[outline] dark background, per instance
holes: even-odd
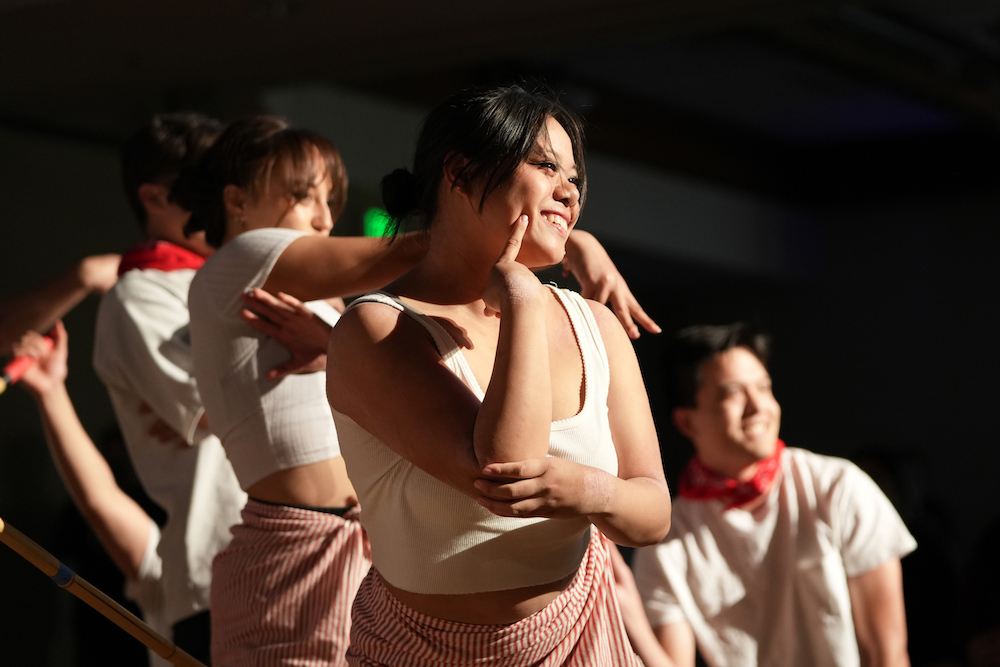
[[[922,545],[907,576],[907,599],[934,611],[932,623],[914,615],[909,623],[915,664],[956,664],[971,607],[961,597],[964,573],[978,538],[1000,514],[995,479],[999,454],[996,256],[1000,239],[1000,2],[966,0],[811,2],[701,0],[538,3],[264,1],[103,3],[0,0],[0,248],[0,299],[36,284],[89,253],[121,251],[139,236],[120,191],[116,153],[118,142],[155,112],[194,109],[227,119],[259,111],[279,112],[328,134],[342,149],[352,176],[350,203],[337,232],[357,233],[365,206],[377,204],[376,177],[406,160],[420,114],[461,85],[515,79],[548,82],[587,119],[592,196],[580,225],[601,237],[644,306],[668,332],[689,324],[748,320],[772,332],[774,343],[772,370],[787,444],[861,460],[884,486]],[[33,405],[24,392],[12,390],[0,397],[0,515],[90,577],[88,541],[48,458]],[[91,613],[4,547],[0,551],[0,665],[129,664],[109,657],[117,630],[93,647],[72,636],[72,615]],[[66,319],[71,337],[70,391],[90,432],[100,441],[114,422],[106,394],[89,365],[96,301],[90,298]],[[659,368],[665,336],[645,335],[636,343],[658,425],[666,472],[672,482],[692,450],[670,428]]]

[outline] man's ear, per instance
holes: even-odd
[[[169,202],[169,191],[167,187],[163,185],[151,183],[144,183],[139,185],[137,192],[139,200],[147,211],[163,210]]]
[[[247,202],[247,196],[244,190],[234,184],[229,184],[224,187],[223,194],[223,201],[227,214],[236,217],[242,214]]]
[[[684,436],[690,440],[694,440],[694,434],[695,430],[693,426],[693,408],[685,407],[678,407],[673,410],[672,415],[673,422],[678,431]]]

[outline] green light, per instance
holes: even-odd
[[[383,209],[375,207],[367,209],[363,218],[364,235],[370,237],[383,237],[391,235],[392,231],[392,221],[390,215]]]

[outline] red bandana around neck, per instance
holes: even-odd
[[[199,269],[205,261],[205,258],[192,251],[167,241],[159,240],[145,240],[135,244],[123,254],[118,271],[119,277],[133,269],[155,269],[163,271],[173,271],[183,269]]]
[[[740,506],[758,497],[769,489],[780,467],[781,456],[786,444],[778,438],[775,450],[772,455],[758,462],[758,466],[753,478],[746,482],[739,482],[705,466],[696,456],[692,458],[681,474],[679,485],[679,493],[681,497],[696,500],[718,499],[724,501],[726,510]]]

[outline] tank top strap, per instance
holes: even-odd
[[[393,295],[384,291],[375,291],[358,297],[352,301],[345,311],[350,309],[361,303],[378,303],[392,307],[406,314],[423,326],[430,336],[435,347],[448,368],[467,384],[480,401],[485,397],[485,393],[480,386],[459,347],[445,329],[432,318],[403,302]]]
[[[575,292],[549,284],[548,286],[563,306],[568,315],[582,353],[585,372],[588,376],[587,383],[597,380],[606,393],[610,383],[610,365],[598,324],[591,309],[582,296]]]

